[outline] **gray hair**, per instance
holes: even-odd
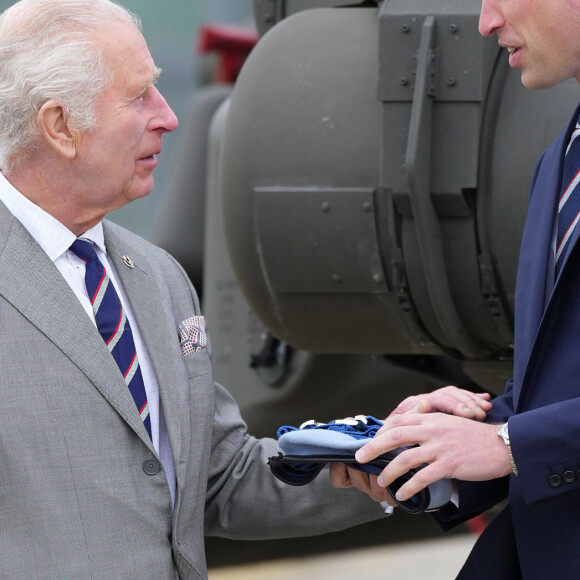
[[[109,0],[21,0],[0,15],[0,168],[6,175],[15,168],[18,162],[39,145],[40,135],[36,120],[37,114],[43,104],[52,99],[60,102],[71,126],[80,131],[95,130],[98,121],[95,109],[96,98],[113,82],[113,73],[92,36],[95,31],[114,22],[128,22],[141,29],[139,17]]]

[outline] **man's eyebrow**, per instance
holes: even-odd
[[[140,94],[146,91],[147,89],[156,84],[157,81],[162,72],[161,68],[156,66],[152,75],[151,78],[143,82],[139,87],[137,93]]]

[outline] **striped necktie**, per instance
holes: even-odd
[[[134,399],[145,427],[151,438],[151,426],[147,398],[142,375],[128,318],[109,276],[105,268],[99,259],[91,242],[84,239],[77,239],[70,247],[71,251],[86,263],[85,282],[89,298],[92,305],[98,329],[117,364]]]
[[[557,276],[568,250],[568,242],[580,218],[580,189],[578,185],[580,181],[580,137],[580,124],[578,121],[575,129],[572,133],[565,157],[558,211],[558,223],[555,262],[555,275]]]

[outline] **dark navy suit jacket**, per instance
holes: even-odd
[[[459,482],[459,510],[447,509],[437,517],[443,527],[451,527],[508,497],[508,517],[503,517],[493,533],[496,538],[486,538],[474,550],[495,552],[480,555],[480,561],[492,561],[503,548],[508,533],[516,541],[510,557],[518,560],[523,578],[539,579],[567,573],[567,577],[580,577],[580,242],[580,227],[575,230],[563,265],[552,289],[545,283],[552,270],[553,236],[565,149],[580,112],[579,106],[568,126],[545,152],[537,165],[532,184],[530,201],[520,254],[516,286],[514,376],[507,384],[504,394],[494,400],[494,408],[487,419],[493,423],[503,423],[509,417],[510,440],[519,475],[478,483]],[[473,572],[465,578],[478,578],[479,574]]]

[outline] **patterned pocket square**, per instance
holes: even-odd
[[[206,323],[204,316],[194,316],[182,321],[179,325],[179,334],[183,355],[187,355],[201,350],[205,348],[207,344]]]

